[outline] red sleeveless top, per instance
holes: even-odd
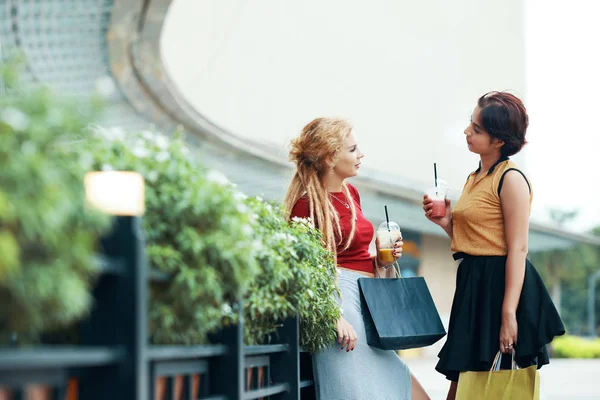
[[[364,217],[360,204],[360,197],[358,191],[354,186],[347,184],[352,199],[347,199],[343,192],[330,192],[329,196],[334,207],[339,214],[340,226],[342,234],[342,241],[336,234],[337,252],[337,264],[344,268],[370,273],[374,272],[372,260],[369,251],[369,246],[374,234],[374,229],[372,224]],[[314,216],[309,216],[309,203],[305,195],[297,201],[292,210],[291,217],[310,218],[315,221]],[[351,211],[349,207],[349,201],[353,201],[356,209],[356,228],[355,235],[348,249],[342,250],[344,246],[351,229]]]

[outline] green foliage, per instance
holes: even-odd
[[[600,248],[586,244],[580,244],[571,248],[565,249],[558,249],[531,254],[530,258],[550,290],[556,285],[560,285],[561,297],[561,317],[568,331],[574,334],[590,334],[587,323],[588,319],[587,310],[589,277],[600,268]],[[595,310],[597,323],[600,323],[600,285],[597,285]],[[600,325],[596,329],[596,333],[600,332]],[[600,232],[591,232],[596,235]]]
[[[324,249],[320,232],[303,222],[287,223],[283,217],[280,208],[256,198],[248,199],[230,184],[217,171],[205,171],[190,160],[182,135],[176,132],[173,139],[151,132],[128,133],[118,128],[108,129],[97,127],[93,138],[82,143],[94,169],[111,170],[135,170],[146,178],[146,214],[144,218],[148,256],[151,266],[172,275],[171,282],[151,285],[150,328],[153,342],[163,344],[188,344],[205,343],[208,333],[218,330],[225,324],[236,322],[236,304],[244,297],[245,337],[248,344],[265,343],[286,318],[298,314],[301,325],[301,344],[315,353],[333,341],[339,310],[334,295],[337,290],[335,283],[336,268],[332,254]]]
[[[550,209],[549,212],[550,219],[557,225],[562,227],[564,224],[574,220],[578,216],[579,212],[578,210],[571,210],[567,211],[559,209]]]
[[[586,358],[584,359],[600,358],[600,339],[587,339],[575,336],[571,336],[567,335],[554,339],[552,343],[553,352],[553,356],[559,358]]]
[[[61,328],[83,316],[90,306],[90,287],[94,278],[93,256],[96,239],[109,224],[109,219],[84,208],[83,173],[94,170],[133,170],[142,174],[146,182],[146,214],[144,219],[149,265],[170,275],[168,282],[151,284],[150,315],[151,340],[158,344],[205,344],[208,334],[237,321],[238,305],[243,300],[247,343],[262,343],[269,340],[283,320],[296,314],[300,315],[301,343],[308,351],[317,352],[333,342],[339,311],[335,297],[338,291],[335,282],[336,269],[333,254],[323,249],[321,233],[305,221],[286,222],[279,207],[256,199],[247,199],[218,172],[204,170],[191,160],[182,135],[178,132],[171,138],[149,131],[129,133],[119,128],[83,129],[100,108],[94,103],[73,105],[59,100],[49,90],[41,89],[34,93],[3,100],[0,116],[0,318],[5,335],[14,330],[29,334]],[[15,77],[7,72],[3,82],[10,84]]]
[[[570,251],[571,256],[563,266],[565,270],[571,271],[570,275],[563,278],[561,282],[561,316],[568,331],[574,334],[586,334],[599,333],[600,323],[600,284],[596,285],[595,311],[596,317],[596,332],[589,332],[588,315],[588,303],[589,277],[600,268],[600,249],[587,245],[579,245]]]
[[[149,316],[152,341],[158,344],[196,344],[206,342],[206,335],[236,320],[236,304],[246,292],[258,269],[255,253],[253,225],[242,195],[218,172],[204,170],[192,162],[182,135],[178,132],[171,138],[152,132],[127,133],[119,128],[106,129],[97,127],[93,138],[83,143],[94,169],[109,170],[133,170],[142,174],[146,181],[146,213],[144,219],[148,258],[151,266],[172,276],[168,283],[152,284]]]
[[[337,292],[335,281],[336,267],[333,254],[324,249],[320,232],[305,221],[287,222],[280,207],[255,198],[249,198],[246,202],[250,210],[255,215],[256,223],[255,231],[260,241],[257,257],[261,270],[253,284],[244,303],[245,341],[249,344],[259,344],[268,341],[283,320],[296,314],[300,316],[301,345],[311,352],[318,352],[331,344],[335,336],[336,323],[340,315],[335,296]]]
[[[93,260],[97,236],[110,225],[108,219],[86,209],[83,179],[86,169],[79,155],[65,151],[69,137],[80,134],[83,128],[99,111],[98,104],[82,102],[76,104],[57,97],[49,89],[39,88],[34,91],[23,91],[13,96],[5,96],[0,99],[0,333],[4,338],[14,331],[27,341],[34,340],[43,331],[63,327],[84,316],[89,309],[92,300],[90,290],[94,275]],[[0,72],[0,79],[8,86],[15,85],[17,74],[12,66]]]

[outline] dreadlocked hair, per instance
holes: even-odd
[[[342,236],[338,213],[333,204],[323,181],[324,174],[335,165],[344,140],[352,132],[352,127],[346,120],[325,118],[317,118],[306,125],[299,136],[291,142],[291,149],[289,155],[290,160],[296,164],[296,171],[288,189],[284,202],[284,206],[290,219],[293,207],[302,196],[306,195],[308,201],[310,217],[317,228],[324,234],[324,246],[335,254],[338,247],[343,246],[342,251],[349,247],[354,237],[356,228],[356,209],[347,185],[343,182],[342,189],[344,194],[348,201],[352,215],[350,233],[343,244]]]

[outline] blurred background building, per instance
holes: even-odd
[[[353,122],[365,158],[360,176],[351,181],[360,189],[364,213],[376,226],[384,219],[383,206],[388,205],[390,217],[401,225],[405,240],[405,256],[401,261],[404,276],[424,275],[444,321],[448,319],[453,294],[456,266],[450,255],[449,242],[443,231],[426,220],[421,209],[422,192],[433,183],[433,163],[437,162],[439,175],[449,183],[453,200],[457,200],[467,175],[477,167],[477,157],[467,151],[463,133],[478,97],[487,91],[509,89],[527,101],[529,97],[526,29],[527,9],[521,1],[487,2],[472,0],[421,2],[372,0],[368,3],[336,0],[303,2],[228,0],[0,0],[0,55],[6,60],[21,51],[26,57],[25,81],[48,85],[68,95],[89,96],[98,91],[110,99],[103,122],[131,129],[147,129],[150,124],[167,132],[182,124],[203,163],[222,172],[248,194],[281,201],[293,171],[287,160],[287,145],[314,116],[340,116]],[[551,254],[587,243],[598,247],[600,239],[533,219],[531,226],[530,253]],[[527,149],[514,159],[528,173],[532,164]],[[552,288],[556,299],[560,299],[560,281]],[[438,347],[425,350],[427,354],[435,354]]]

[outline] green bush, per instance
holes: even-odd
[[[246,344],[266,343],[285,318],[299,314],[301,327],[301,344],[310,352],[317,352],[333,342],[339,311],[335,297],[337,289],[335,282],[336,269],[333,254],[323,249],[321,233],[305,221],[287,223],[279,207],[256,198],[248,199],[216,171],[206,171],[190,160],[182,135],[178,132],[171,138],[152,132],[126,133],[123,129],[95,127],[92,139],[82,142],[85,151],[77,150],[93,160],[93,168],[103,170],[135,170],[146,178],[146,214],[144,218],[148,257],[151,265],[173,277],[168,283],[151,284],[150,329],[153,342],[159,344],[196,344],[206,342],[207,334],[236,321],[236,305],[243,297]]]
[[[237,322],[236,304],[245,294],[257,271],[253,225],[242,195],[218,172],[204,170],[192,161],[181,133],[175,133],[172,138],[149,131],[128,133],[121,129],[95,127],[93,139],[85,141],[82,145],[97,170],[133,170],[142,174],[146,181],[146,212],[144,219],[148,261],[151,266],[173,276],[167,284],[152,283],[149,315],[151,339],[155,344],[197,344],[206,342],[208,333],[216,331],[226,324]]]
[[[567,335],[560,337],[554,339],[552,343],[553,352],[553,356],[559,358],[584,358],[588,359],[595,358],[600,358],[600,339],[588,339],[580,337]]]
[[[83,128],[99,111],[99,105],[92,102],[71,103],[56,96],[48,89],[39,88],[34,91],[26,91],[0,98],[0,343],[5,343],[10,332],[17,332],[23,342],[35,341],[41,332],[64,327],[84,316],[89,310],[92,299],[90,291],[94,276],[93,256],[99,234],[109,226],[109,219],[86,209],[83,180],[86,169],[85,161],[77,154],[65,151],[66,144],[73,135],[80,135]],[[0,73],[0,80],[9,86],[14,85],[17,74],[13,68]]]
[[[259,344],[267,341],[285,318],[298,314],[300,319],[301,345],[311,352],[318,352],[334,341],[336,324],[340,315],[335,296],[337,289],[335,282],[336,267],[333,254],[324,249],[320,232],[305,221],[287,222],[280,207],[255,198],[249,198],[246,202],[257,223],[255,231],[262,243],[259,247],[257,256],[261,270],[252,284],[244,303],[245,333],[245,341],[249,344]]]

